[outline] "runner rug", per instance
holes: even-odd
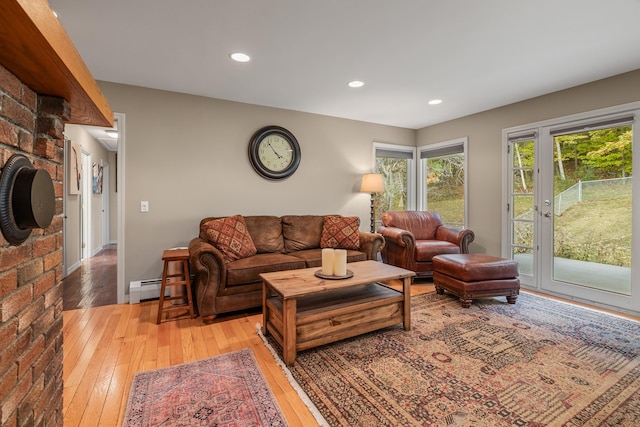
[[[400,325],[336,343],[300,352],[288,375],[303,391],[320,413],[319,423],[335,426],[640,426],[640,323],[522,292],[515,305],[508,304],[501,298],[474,301],[470,309],[462,308],[455,297],[431,293],[412,297],[412,330],[407,332]],[[279,360],[282,352],[269,336],[266,341]]]
[[[170,426],[288,426],[274,396],[266,382],[251,350],[247,348],[242,350],[199,361],[146,372],[136,373],[131,388],[123,423],[123,427]]]

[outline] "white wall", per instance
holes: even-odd
[[[125,114],[126,129],[125,162],[125,285],[127,292],[130,281],[160,277],[162,269],[161,255],[164,249],[179,246],[186,246],[192,238],[197,236],[200,219],[207,216],[239,214],[248,215],[321,214],[334,213],[360,216],[362,230],[369,230],[369,195],[358,191],[362,173],[372,172],[372,147],[374,141],[415,146],[416,131],[412,130],[195,96],[104,82],[98,82],[113,111]],[[299,141],[302,153],[301,165],[293,176],[281,182],[266,181],[254,172],[248,158],[248,144],[253,132],[265,125],[280,125],[291,131]],[[149,202],[150,212],[140,213],[140,204],[143,200]]]

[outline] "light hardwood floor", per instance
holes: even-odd
[[[168,321],[156,326],[157,300],[134,305],[124,304],[72,310],[63,312],[64,359],[63,363],[64,393],[64,426],[117,426],[121,425],[131,382],[135,372],[155,369],[202,359],[248,347],[252,349],[264,375],[278,401],[287,420],[292,427],[317,425],[316,421],[290,384],[257,333],[256,324],[263,322],[260,312],[218,318],[214,323],[205,325],[200,318]],[[433,291],[433,285],[429,283],[412,285],[412,295]],[[640,320],[632,316],[624,316],[636,320]]]
[[[292,387],[257,333],[256,325],[262,322],[262,315],[257,311],[248,314],[220,317],[212,324],[204,324],[200,318],[165,321],[159,325],[155,324],[158,305],[157,300],[136,304],[111,305],[65,311],[63,315],[64,358],[63,363],[64,393],[63,398],[64,426],[121,426],[131,382],[135,373],[202,359],[248,347],[252,349],[262,371],[291,427],[317,425],[315,419]],[[413,284],[412,295],[433,290],[433,284]]]

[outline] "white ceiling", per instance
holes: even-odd
[[[640,0],[240,0],[49,0],[95,79],[416,129],[640,68]],[[252,56],[252,62],[241,64],[229,60],[230,52],[242,51]],[[366,82],[360,90],[347,87],[348,81],[356,79]],[[437,97],[444,103],[432,107],[426,102]]]

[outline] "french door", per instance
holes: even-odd
[[[633,124],[636,117],[640,117],[640,110],[629,110],[571,120],[561,120],[506,132],[508,181],[507,223],[508,255],[519,263],[520,277],[523,285],[546,292],[627,310],[638,310],[640,288],[634,291],[632,283],[632,267],[634,232],[634,198],[633,179]]]

